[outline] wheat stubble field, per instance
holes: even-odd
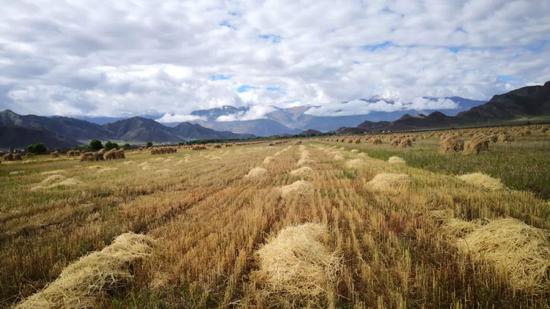
[[[381,143],[369,141],[362,137],[302,139],[300,144],[293,139],[274,143],[253,143],[195,151],[183,148],[172,154],[152,155],[147,151],[128,151],[124,160],[85,162],[68,158],[39,158],[0,166],[0,307],[40,308],[57,307],[156,308],[264,307],[449,308],[550,308],[550,206],[546,195],[548,174],[528,172],[549,167],[549,135],[544,131],[517,135],[511,143],[490,145],[489,151],[478,155],[436,154],[440,136],[419,134],[410,147],[391,147],[390,137],[381,137]],[[504,151],[511,160],[503,162],[493,158]],[[485,174],[456,176],[480,171]],[[492,165],[483,170],[483,163]]]

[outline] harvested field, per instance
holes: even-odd
[[[441,132],[400,134],[414,142],[407,148],[391,146],[389,135],[334,138],[303,138],[297,146],[295,140],[237,142],[235,147],[207,147],[198,151],[183,146],[176,152],[151,156],[150,151],[125,151],[125,160],[81,162],[64,155],[53,161],[49,155],[38,156],[31,161],[0,165],[0,303],[0,307],[66,306],[77,303],[97,308],[210,308],[214,307],[273,308],[473,308],[549,308],[550,284],[548,273],[550,205],[530,179],[544,179],[542,166],[548,159],[537,151],[547,143],[538,139],[540,130],[532,128],[530,135],[509,134],[513,141],[490,144],[490,150],[467,156],[455,151],[440,153]],[[490,190],[486,186],[471,184],[455,176],[479,172],[498,180],[508,189]],[[507,161],[506,172],[488,172],[475,162],[492,162],[498,167],[506,151],[522,160]],[[503,175],[522,175],[526,185],[521,189]],[[514,154],[522,142],[532,146],[529,157]],[[420,163],[432,167],[435,161],[449,165],[448,169],[421,168]],[[392,155],[405,159],[408,164],[392,164],[387,161]],[[465,141],[473,138],[459,131]],[[296,165],[303,158],[308,164]],[[372,143],[378,137],[383,143]],[[274,158],[264,165],[266,157]],[[22,172],[10,177],[12,171]]]

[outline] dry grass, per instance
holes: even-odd
[[[480,226],[464,236],[457,244],[461,252],[468,254],[475,260],[487,262],[494,266],[507,280],[512,287],[519,290],[544,290],[550,288],[550,242],[548,232],[528,225],[521,221],[511,218],[491,220],[488,224]]]
[[[406,187],[411,184],[411,179],[409,175],[400,173],[401,174],[395,173],[381,173],[376,175],[373,179],[367,182],[367,186],[372,190],[379,191],[394,192],[402,189]]]
[[[243,177],[248,178],[256,178],[266,176],[268,172],[267,169],[260,167],[254,167]]]
[[[295,196],[300,196],[305,197],[312,194],[314,189],[313,190],[313,186],[310,182],[302,180],[299,180],[289,185],[283,186],[279,188],[280,192],[282,198],[289,198]]]
[[[365,162],[363,159],[359,158],[355,159],[353,159],[346,161],[346,164],[345,164],[347,168],[356,169],[361,168],[365,166]]]
[[[406,164],[406,161],[400,157],[396,156],[392,156],[388,159],[388,163],[393,164]]]
[[[112,244],[99,251],[83,257],[63,270],[58,279],[54,281],[41,291],[31,296],[15,308],[92,308],[98,306],[98,299],[110,291],[119,289],[132,278],[131,265],[137,261],[150,255],[152,251],[152,242],[147,236],[128,233],[116,237]]]
[[[470,159],[491,158],[510,145],[495,144],[490,152],[479,156],[443,155],[437,154],[437,144],[447,133],[423,132],[406,134],[380,134],[383,145],[372,145],[373,137],[361,144],[349,143],[358,139],[346,136],[344,146],[370,152],[362,168],[350,170],[345,163],[332,160],[336,153],[355,160],[360,155],[339,150],[341,145],[306,140],[298,147],[294,140],[273,142],[273,147],[257,141],[228,148],[209,147],[198,152],[181,146],[176,154],[151,156],[148,151],[130,151],[125,154],[134,163],[126,165],[122,160],[76,164],[74,158],[34,158],[32,163],[0,164],[0,273],[0,307],[10,307],[47,286],[51,286],[70,263],[93,252],[101,252],[115,236],[131,231],[156,239],[155,249],[145,263],[130,263],[131,285],[125,278],[89,296],[94,307],[117,308],[204,308],[221,307],[266,308],[279,307],[340,308],[454,308],[485,307],[544,308],[549,306],[550,289],[537,272],[526,272],[526,282],[539,282],[539,287],[517,289],[510,274],[493,262],[457,249],[457,239],[465,239],[503,216],[509,216],[542,233],[550,228],[549,203],[530,193],[513,190],[479,190],[451,175],[439,174],[416,168],[414,156],[426,156],[426,143],[432,143],[432,152],[448,159]],[[272,278],[297,278],[292,276],[277,277],[279,268],[270,266],[294,260],[304,264],[312,258],[307,254],[291,254],[288,250],[271,251],[272,261],[263,266],[258,250],[273,245],[287,229],[300,227],[305,223],[321,226],[322,236],[313,242],[305,241],[298,232],[293,235],[297,241],[285,243],[314,249],[312,257],[331,256],[339,260],[337,271],[322,267],[301,275],[318,274],[312,296],[309,289],[297,290],[295,285],[272,285]],[[62,176],[78,179],[83,185],[36,191],[26,190],[47,178],[42,171],[65,170]],[[253,166],[267,168],[269,176],[253,181],[243,178]],[[397,136],[414,140],[414,146],[405,150],[389,145]],[[389,164],[385,159],[397,153],[407,159],[408,165]],[[538,129],[532,128],[532,134],[521,137],[512,132],[515,141],[526,139],[538,144]],[[96,173],[102,167],[118,168],[116,172],[101,175]],[[302,157],[312,161],[300,168],[295,165]],[[299,176],[307,167],[314,172],[311,177]],[[267,156],[277,158],[267,166],[261,165]],[[521,254],[523,246],[514,240],[513,248]],[[523,168],[525,162],[510,163],[511,168]],[[15,169],[25,172],[15,177],[8,176]],[[513,236],[500,237],[501,241],[517,238],[517,230]],[[500,133],[500,128],[484,134],[488,136]],[[381,174],[405,175],[385,179]],[[471,135],[461,133],[466,140],[486,130]],[[532,245],[525,247],[539,256]],[[378,151],[386,151],[381,161]],[[99,169],[87,169],[97,163]],[[284,187],[288,193],[281,199]],[[380,184],[381,190],[370,188]]]
[[[269,294],[283,294],[285,299],[290,302],[306,302],[316,300],[319,296],[326,295],[329,287],[336,284],[342,260],[335,252],[330,250],[325,243],[328,238],[328,231],[325,225],[313,223],[307,223],[302,225],[287,227],[282,230],[257,252],[259,269],[256,274],[261,282],[265,282],[265,288]]]
[[[290,175],[294,177],[303,178],[307,179],[312,177],[314,173],[314,172],[311,168],[307,166],[303,166],[290,172]]]
[[[273,162],[274,160],[274,158],[272,156],[268,156],[264,159],[263,164],[269,164]]]
[[[500,190],[505,189],[505,187],[500,180],[489,176],[479,172],[473,173],[458,176],[458,178],[467,183],[476,186],[491,190]]]

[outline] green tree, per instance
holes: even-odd
[[[27,146],[27,152],[34,154],[43,154],[47,152],[47,149],[45,145],[41,143],[34,143],[36,144],[31,144]]]
[[[153,143],[151,142],[147,142],[146,146],[148,147],[152,147],[153,145]]]
[[[92,140],[91,140],[89,144],[89,148],[94,151],[101,150],[99,149],[103,148],[102,142],[96,139]]]
[[[106,150],[110,150],[115,148],[119,148],[119,145],[116,143],[109,141],[107,141],[104,146],[104,147]]]
[[[122,147],[123,149],[127,150],[131,148],[130,144],[129,143],[125,143]]]

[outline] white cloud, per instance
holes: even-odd
[[[155,120],[162,123],[168,123],[187,122],[202,120],[206,120],[202,117],[193,115],[184,115],[172,114],[166,113],[161,117]]]
[[[544,82],[550,78],[550,39],[550,1],[540,1],[535,4],[525,0],[415,1],[370,1],[292,0],[183,1],[169,0],[160,2],[141,0],[59,2],[55,0],[7,1],[2,6],[3,17],[0,23],[0,107],[26,113],[53,114],[121,115],[158,113],[183,117],[194,110],[229,105],[253,107],[248,114],[234,116],[244,120],[263,116],[271,106],[284,107],[306,104],[322,106],[311,113],[330,114],[336,112],[354,114],[370,110],[397,108],[383,104],[367,106],[356,100],[377,95],[396,97],[414,107],[447,107],[448,101],[417,101],[424,96],[459,96],[481,99],[525,85]],[[241,85],[253,86],[248,91],[237,92]],[[213,80],[216,75],[229,77]],[[499,76],[514,77],[504,81]],[[342,108],[341,101],[351,101]]]

